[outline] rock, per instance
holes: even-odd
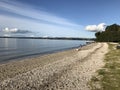
[[[118,45],[117,44],[116,49],[120,49],[120,45]]]

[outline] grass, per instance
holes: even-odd
[[[110,44],[109,45],[109,51],[105,56],[105,61],[104,59],[105,63],[105,66],[101,69],[97,71],[97,75],[92,77],[90,84],[91,88],[91,90],[120,90],[120,49],[115,49],[116,45]]]

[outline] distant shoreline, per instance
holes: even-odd
[[[96,39],[94,38],[83,38],[69,37],[14,37],[4,36],[0,36],[0,38],[11,38],[24,39],[44,39],[57,40],[87,40],[94,41]]]

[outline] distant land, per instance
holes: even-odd
[[[94,38],[83,38],[69,37],[14,37],[4,36],[0,36],[0,38],[12,38],[25,39],[45,39],[58,40],[90,40],[94,41],[96,39]]]

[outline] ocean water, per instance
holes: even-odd
[[[8,61],[16,59],[15,60],[22,58],[26,58],[30,56],[41,55],[49,53],[57,52],[60,51],[70,49],[77,47],[80,47],[78,46],[86,44],[86,41],[74,40],[55,40],[39,39],[24,39],[8,38],[0,38],[0,62],[6,62]]]

